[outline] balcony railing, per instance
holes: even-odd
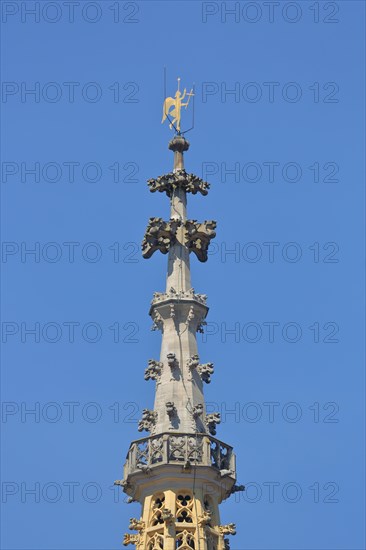
[[[231,470],[235,475],[235,456],[232,448],[213,437],[203,434],[164,433],[137,440],[131,443],[127,456],[127,460],[125,466],[124,478],[126,479],[129,474],[143,470],[147,471],[159,465],[166,464],[186,464],[204,466],[211,466],[221,470]]]

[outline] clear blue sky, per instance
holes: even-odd
[[[201,360],[215,362],[215,375],[206,392],[207,401],[224,417],[217,437],[235,446],[239,482],[247,485],[247,492],[222,504],[222,523],[236,522],[238,533],[231,541],[232,550],[360,550],[365,548],[364,523],[363,225],[364,219],[364,1],[319,2],[239,3],[236,14],[225,13],[236,3],[166,2],[11,2],[2,0],[3,123],[2,163],[3,219],[3,433],[2,476],[3,510],[2,548],[9,550],[118,550],[130,517],[140,515],[137,504],[125,504],[112,485],[120,477],[129,442],[139,436],[136,425],[142,409],[152,407],[154,386],[142,378],[148,359],[159,356],[160,334],[150,331],[151,321],[147,314],[153,291],[164,291],[167,258],[157,254],[149,261],[143,260],[138,250],[149,216],[168,217],[168,198],[150,194],[145,180],[172,170],[172,155],[166,147],[172,133],[161,123],[163,66],[168,68],[168,93],[175,93],[176,75],[187,88],[196,83],[196,127],[188,136],[192,146],[186,157],[186,169],[210,180],[210,195],[189,197],[190,218],[218,221],[217,238],[207,265],[191,258],[195,291],[209,294],[208,336],[198,338]]]

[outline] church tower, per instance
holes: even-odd
[[[209,243],[215,236],[216,221],[199,221],[187,219],[187,193],[207,195],[210,184],[184,170],[184,154],[189,148],[189,143],[180,132],[180,118],[171,122],[177,133],[168,145],[174,156],[173,172],[147,181],[151,192],[165,192],[170,201],[170,217],[168,221],[155,217],[150,218],[142,244],[142,256],[149,259],[156,250],[169,255],[165,292],[154,292],[149,313],[153,321],[153,330],[160,331],[162,340],[160,358],[149,359],[144,376],[145,380],[155,384],[155,400],[153,409],[144,409],[137,431],[148,432],[146,436],[131,443],[124,468],[123,479],[115,482],[129,495],[129,502],[138,501],[142,505],[141,519],[131,518],[129,528],[132,532],[124,536],[123,545],[134,544],[138,550],[225,550],[230,548],[228,535],[235,535],[235,524],[220,525],[219,504],[233,493],[244,488],[236,485],[235,457],[232,447],[216,439],[216,427],[220,422],[220,413],[206,413],[203,386],[210,383],[214,370],[213,363],[200,364],[196,334],[203,331],[207,314],[206,295],[196,293],[191,284],[190,261],[191,252],[202,262],[206,262]],[[176,94],[174,107],[176,114],[181,115]]]

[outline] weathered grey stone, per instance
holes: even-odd
[[[207,255],[208,249],[211,239],[216,236],[215,227],[216,229],[216,222],[212,220],[201,223],[194,220],[188,220],[184,222],[185,232],[185,242],[188,248],[195,253],[200,262],[206,262],[208,257]]]
[[[204,408],[202,404],[198,404],[193,408],[192,413],[193,418],[196,419],[203,414],[204,410]]]
[[[145,370],[145,377],[144,375],[145,380],[154,380],[158,382],[160,379],[161,373],[163,366],[161,362],[151,359],[148,362],[148,366]]]
[[[168,222],[162,220],[162,218],[154,217],[149,219],[149,221],[142,243],[142,254],[144,258],[150,258],[155,251],[159,250],[164,254],[168,253],[169,249],[176,239],[176,233],[180,223],[178,220],[171,220]]]
[[[216,425],[221,423],[221,417],[220,413],[216,412],[215,413],[211,413],[206,415],[205,422],[208,428],[211,435],[216,435]]]
[[[180,171],[173,172],[160,176],[155,179],[148,179],[148,185],[151,192],[166,192],[167,196],[171,197],[176,192],[177,188],[180,188],[187,192],[194,194],[200,193],[203,195],[207,195],[210,184],[193,174],[189,174],[184,170],[178,170]]]
[[[156,421],[158,415],[157,411],[147,409],[143,409],[142,416],[142,417],[138,424],[138,431],[153,431]]]
[[[205,383],[209,384],[211,381],[211,376],[214,372],[214,367],[213,363],[205,363],[207,364],[202,364],[198,365],[197,370],[201,378]]]
[[[168,416],[170,420],[177,414],[177,410],[174,405],[174,402],[167,402],[166,405],[166,411]]]

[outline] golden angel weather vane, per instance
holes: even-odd
[[[187,108],[189,104],[191,97],[194,96],[193,87],[189,93],[184,87],[183,95],[180,91],[180,78],[178,78],[178,88],[176,92],[175,97],[167,97],[164,101],[163,107],[163,111],[162,124],[167,118],[170,122],[169,126],[171,130],[174,126],[174,128],[179,134],[181,129],[180,123],[181,121],[181,108],[183,107]],[[185,102],[182,101],[188,96],[188,100]]]

